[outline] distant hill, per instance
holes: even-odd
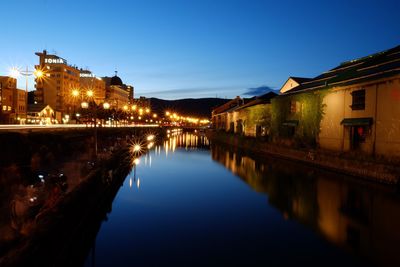
[[[157,113],[162,114],[166,111],[176,112],[176,113],[188,116],[194,116],[203,118],[207,118],[211,117],[211,113],[212,109],[225,103],[231,99],[211,98],[188,99],[170,100],[166,100],[155,98],[150,98],[152,110]]]

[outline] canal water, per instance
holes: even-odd
[[[212,144],[204,137],[186,133],[173,136],[143,155],[126,178],[113,203],[111,211],[101,226],[84,266],[400,266],[398,249],[400,238],[400,195],[393,189],[367,183],[333,173],[318,170],[291,162],[265,157],[250,155],[216,144]]]

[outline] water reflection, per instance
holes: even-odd
[[[195,150],[203,148],[208,148],[210,144],[208,139],[204,135],[191,132],[185,132],[183,133],[179,131],[175,132],[173,132],[167,135],[168,139],[164,141],[163,146],[163,147],[165,151],[165,155],[168,156],[168,153],[174,152],[177,147],[182,147],[186,149],[187,150]],[[159,153],[162,147],[159,147]]]
[[[290,162],[268,158],[258,158],[238,153],[217,145],[212,145],[212,158],[238,176],[256,191],[268,195],[268,203],[279,209],[285,219],[294,219],[312,228],[332,243],[344,249],[380,266],[400,266],[400,257],[397,250],[400,239],[400,232],[397,228],[400,224],[400,196],[395,190],[382,186],[360,182],[347,177],[342,177],[333,173],[321,171]]]

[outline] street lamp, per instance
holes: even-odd
[[[93,102],[95,106],[94,113],[94,136],[95,142],[94,146],[95,150],[95,156],[97,159],[98,151],[98,146],[97,129],[97,107],[95,103],[96,102]],[[81,105],[82,109],[88,109],[89,107],[89,103],[87,102],[82,102]],[[103,109],[108,109],[110,108],[110,104],[106,102],[104,103],[103,104]]]
[[[76,105],[76,101],[80,94],[80,91],[77,89],[73,89],[71,93],[71,94],[73,98],[73,117],[75,117],[75,123],[77,123]]]
[[[79,96],[79,90],[75,89],[73,90],[72,91],[72,96],[76,98],[77,97]]]
[[[93,97],[94,94],[92,90],[89,90],[86,92],[88,97],[90,98]]]
[[[20,75],[25,76],[26,80],[25,97],[25,101],[26,105],[25,110],[25,120],[27,120],[28,102],[28,77],[33,75],[34,76],[37,78],[41,78],[44,76],[44,72],[43,71],[39,69],[35,69],[34,71],[29,70],[27,66],[25,71],[20,70],[17,68],[14,67],[10,69],[10,75],[11,77],[16,78],[20,76]]]
[[[81,106],[83,109],[87,109],[89,107],[89,103],[87,102],[83,102],[82,101]]]
[[[103,108],[105,109],[109,109],[110,108],[110,104],[106,102],[104,103],[103,104]]]

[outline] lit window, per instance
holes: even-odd
[[[295,113],[296,113],[300,111],[300,103],[301,102],[292,100],[290,103],[290,113],[294,114]]]

